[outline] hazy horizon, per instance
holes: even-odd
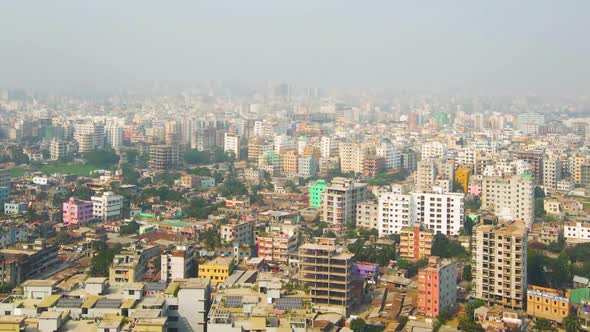
[[[179,1],[170,2],[102,0],[96,2],[66,0],[62,1],[4,1],[0,6],[0,88],[70,89],[123,89],[154,84],[186,86],[205,81],[263,82],[269,80],[313,87],[353,87],[437,90],[530,91],[553,94],[588,94],[590,90],[590,45],[587,40],[590,29],[590,2],[581,0],[564,2],[542,1],[415,1],[409,2],[387,1],[360,2],[346,1]]]

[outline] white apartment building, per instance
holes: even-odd
[[[397,169],[401,168],[401,155],[393,145],[384,142],[380,144],[380,145],[376,147],[376,155],[385,159],[385,167],[391,169]]]
[[[481,194],[482,209],[487,210],[495,214],[502,220],[517,220],[524,221],[529,228],[534,220],[534,190],[533,179],[530,174],[524,174],[508,177],[482,177]]]
[[[440,142],[432,141],[434,142],[429,142],[422,145],[421,154],[423,160],[442,159],[446,159],[447,148],[444,143]]]
[[[402,228],[419,222],[427,228],[432,230],[436,233],[441,233],[447,235],[457,235],[463,223],[464,217],[464,193],[412,193],[407,195],[391,193],[383,193],[379,198],[378,226],[379,236],[385,236],[391,234],[400,234]]]
[[[105,142],[113,148],[115,149],[120,147],[123,146],[124,136],[124,131],[122,127],[115,125],[110,125],[105,127]]]
[[[104,192],[102,196],[92,196],[91,200],[93,204],[93,217],[98,220],[103,220],[103,221],[120,219],[122,215],[124,197],[116,195],[112,192]]]
[[[432,160],[422,160],[418,162],[416,172],[416,177],[415,181],[416,185],[416,191],[430,191],[437,177],[437,171],[436,162]]]
[[[357,204],[367,199],[367,185],[364,183],[360,183],[352,179],[337,177],[332,180],[330,185],[326,187],[322,193],[321,220],[330,224],[337,229],[343,229],[346,223],[354,223],[356,220],[356,212]]]
[[[317,174],[318,168],[318,163],[316,159],[310,156],[306,156],[308,157],[299,157],[298,160],[298,174],[303,177],[309,177],[314,176]]]
[[[255,121],[253,130],[254,136],[266,138],[272,137],[274,133],[273,124],[265,120],[261,120],[263,121]]]
[[[78,153],[85,153],[91,151],[95,149],[99,149],[104,147],[104,141],[105,137],[104,126],[98,123],[85,123],[81,124],[77,124],[75,130],[74,136],[74,140],[78,142]]]
[[[365,145],[361,143],[340,143],[339,146],[340,168],[342,173],[354,172],[355,173],[362,173],[364,161],[367,155],[369,155],[370,147]]]
[[[543,161],[543,177],[542,182],[544,187],[551,189],[557,189],[557,182],[561,179],[562,171],[562,161],[558,159],[547,159]]]
[[[497,305],[516,310],[524,309],[527,286],[527,228],[525,223],[520,221],[513,221],[506,224],[492,225],[484,224],[474,227],[472,239],[472,268],[475,297],[483,300],[489,305]]]
[[[211,305],[211,284],[209,278],[192,278],[188,279],[174,280],[176,293],[166,295],[166,315],[168,318],[167,327],[177,331],[206,332],[207,328],[207,319]]]
[[[321,157],[326,158],[334,156],[338,153],[338,140],[334,138],[324,136],[324,137],[321,138],[320,145],[320,151]]]
[[[252,223],[248,222],[235,222],[228,224],[221,226],[220,231],[221,239],[227,243],[238,243],[241,245],[245,245],[249,246],[254,244],[254,236],[253,227]]]
[[[357,204],[356,218],[356,226],[367,229],[378,229],[379,225],[378,221],[379,219],[379,203],[375,201],[365,201]]]
[[[50,148],[50,156],[51,160],[58,160],[67,156],[67,144],[66,142],[62,140],[57,140],[55,139],[51,141]]]
[[[239,160],[240,154],[240,136],[235,134],[229,133],[225,133],[224,140],[224,152],[232,152],[234,155],[236,160]]]
[[[564,237],[567,241],[574,242],[585,242],[590,241],[590,223],[572,222],[568,222],[564,224],[563,231]]]
[[[196,265],[195,256],[196,250],[190,246],[182,245],[177,245],[174,249],[166,252],[161,255],[161,281],[169,283],[173,280],[189,277],[188,273],[191,268]]]

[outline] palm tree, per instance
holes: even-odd
[[[567,317],[563,319],[563,323],[567,332],[576,332],[581,331],[581,324],[578,318],[576,311],[575,310],[571,312],[570,313]]]

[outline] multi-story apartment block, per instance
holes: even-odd
[[[189,275],[189,271],[196,266],[195,256],[196,250],[192,247],[184,245],[176,245],[174,248],[165,252],[161,255],[161,269],[160,271],[161,281],[169,283],[174,280],[179,279],[194,277]]]
[[[367,229],[378,229],[379,211],[379,206],[378,202],[374,201],[365,201],[357,204],[356,219],[356,226]]]
[[[340,167],[341,173],[346,173],[353,172],[358,174],[363,172],[363,167],[365,158],[371,154],[371,146],[368,146],[362,143],[349,143],[341,142],[339,146]]]
[[[312,207],[321,207],[322,201],[322,196],[325,189],[327,185],[325,180],[321,180],[321,179],[309,184],[309,206]]]
[[[160,254],[160,249],[156,246],[149,246],[145,247],[138,244],[133,244],[123,250],[118,254],[114,256],[112,264],[109,269],[109,283],[112,285],[123,285],[143,280],[144,275],[147,270],[149,261]]]
[[[347,223],[354,223],[356,220],[356,205],[360,202],[365,201],[367,197],[367,188],[366,184],[357,182],[353,179],[336,177],[329,186],[325,188],[322,194],[322,203],[321,220],[330,224],[336,229],[343,229]]]
[[[539,182],[543,180],[543,168],[544,152],[540,150],[536,150],[532,151],[518,151],[514,152],[514,158],[519,160],[523,160],[529,163],[534,178],[534,182]]]
[[[232,133],[225,133],[224,136],[224,152],[233,154],[235,160],[239,160],[240,156],[240,135],[239,135]]]
[[[220,233],[221,239],[227,243],[238,243],[239,245],[243,245],[250,246],[254,244],[254,240],[253,225],[251,222],[233,222],[220,226]]]
[[[187,279],[178,279],[171,282],[165,291],[165,300],[166,306],[165,315],[168,319],[166,325],[169,330],[180,331],[203,332],[207,331],[207,319],[211,305],[211,283],[209,279],[205,278],[191,278]],[[141,331],[153,331],[145,329]]]
[[[298,158],[298,175],[304,177],[312,177],[317,175],[318,167],[318,163],[317,159],[312,156],[304,156]]]
[[[415,183],[416,181],[416,191],[430,191],[437,177],[437,172],[436,161],[427,159],[419,161],[417,165],[416,176]]]
[[[104,192],[102,196],[92,196],[91,201],[93,205],[93,215],[94,219],[103,221],[120,219],[122,217],[122,213],[124,197],[116,195],[112,192]]]
[[[198,268],[198,278],[207,278],[211,281],[212,285],[216,286],[221,283],[224,283],[227,278],[232,274],[235,267],[235,261],[233,257],[217,257],[217,258],[199,265]]]
[[[418,223],[411,226],[402,227],[400,234],[400,247],[399,252],[401,258],[412,261],[416,261],[431,256],[432,243],[434,236],[434,231],[431,229],[427,229]]]
[[[58,265],[58,246],[47,246],[43,240],[37,240],[32,244],[28,243],[14,247],[0,249],[0,258],[3,262],[0,265],[0,283],[13,286],[18,285],[27,280],[36,278],[42,273],[46,272]]]
[[[428,266],[419,270],[418,275],[418,309],[419,313],[426,316],[435,317],[439,315],[443,309],[453,313],[456,304],[457,296],[457,268],[456,263],[449,260],[444,260],[435,256],[429,257]]]
[[[527,314],[531,317],[547,319],[555,322],[559,324],[562,323],[563,319],[569,315],[571,308],[569,293],[561,290],[536,286],[529,286],[527,290]]]
[[[149,166],[151,170],[158,171],[165,171],[176,168],[182,163],[183,157],[182,150],[179,145],[154,145],[150,147],[150,153]]]
[[[385,168],[392,169],[397,169],[401,168],[401,156],[398,150],[392,145],[388,143],[384,142],[376,147],[376,155],[380,157],[384,158],[385,164]]]
[[[115,125],[109,125],[105,127],[105,143],[115,149],[122,147],[124,143],[124,131],[123,127]]]
[[[529,228],[534,222],[534,186],[532,177],[526,173],[509,177],[484,177],[482,181],[481,196],[481,208],[489,211],[497,215],[503,220],[517,220],[524,221]]]
[[[460,193],[447,193],[443,194],[431,193],[413,193],[408,195],[393,193],[383,193],[379,199],[379,211],[378,230],[380,236],[386,236],[390,234],[400,234],[402,228],[419,222],[436,233],[441,233],[447,235],[457,235],[462,225],[464,217],[464,194]]]
[[[8,201],[10,192],[10,186],[11,186],[9,169],[1,167],[0,168],[0,205],[1,207],[2,203]]]
[[[423,160],[429,160],[444,159],[446,158],[447,148],[445,144],[441,142],[429,142],[422,145],[421,156]]]
[[[258,234],[256,238],[258,253],[258,257],[262,257],[267,261],[288,264],[291,257],[297,254],[297,251],[302,241],[302,238],[299,226],[290,224],[271,224],[266,231]]]
[[[542,182],[543,186],[549,189],[557,189],[557,184],[560,179],[561,181],[562,169],[562,161],[558,159],[547,159],[543,161],[543,177]]]
[[[498,305],[517,310],[524,310],[525,306],[527,283],[527,228],[525,223],[521,221],[513,221],[508,223],[494,225],[484,224],[474,227],[472,239],[472,263],[475,297],[483,300],[490,305]]]
[[[63,216],[62,220],[64,224],[69,225],[85,225],[93,220],[94,220],[93,207],[93,201],[85,201],[79,200],[74,197],[70,197],[69,200],[63,203]]]
[[[99,149],[104,147],[104,141],[105,137],[104,126],[103,124],[95,123],[85,123],[76,125],[74,136],[74,140],[78,142],[78,153],[86,153],[95,149]]]
[[[296,151],[291,149],[292,150],[283,150],[280,155],[280,173],[288,175],[298,175],[298,159],[299,157]]]
[[[68,148],[66,141],[60,140],[55,139],[51,141],[50,146],[50,159],[55,161],[63,158],[67,156]]]
[[[590,223],[584,223],[572,221],[564,223],[563,230],[563,234],[566,241],[574,243],[579,242],[590,242]]]
[[[344,311],[348,310],[354,302],[352,296],[352,277],[351,273],[353,264],[354,255],[335,245],[327,244],[305,243],[299,249],[299,281],[308,284],[310,290],[309,295],[313,303],[319,308],[326,306],[338,306]]]

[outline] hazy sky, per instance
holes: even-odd
[[[574,93],[587,93],[590,89],[590,1],[499,0],[485,1],[421,1],[271,0],[152,1],[140,0],[55,0],[51,1],[3,0],[0,4],[0,87],[63,87],[88,86],[121,88],[158,82],[184,84],[208,80],[257,81],[274,80],[309,86],[390,87],[396,89],[479,89]]]

